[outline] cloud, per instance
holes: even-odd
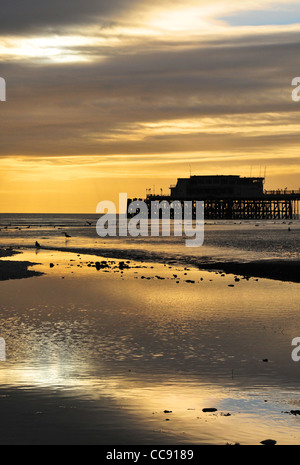
[[[297,5],[297,0],[289,1],[288,6],[281,0],[259,0],[261,2],[232,0],[229,2],[225,0],[188,0],[184,3],[180,0],[152,0],[151,2],[144,0],[66,0],[62,1],[56,0],[49,1],[43,0],[11,0],[1,5],[0,24],[1,35],[19,35],[25,32],[32,34],[38,32],[49,33],[71,27],[78,27],[86,25],[96,25],[100,29],[104,27],[110,27],[120,24],[129,26],[135,24],[151,25],[161,30],[179,30],[183,29],[190,30],[193,24],[197,28],[206,21],[217,21],[222,16],[227,20],[236,23],[239,16],[243,19],[248,14],[252,17],[255,12],[266,11],[273,13],[274,8],[283,10],[287,7],[291,16]],[[242,20],[242,24],[246,22]]]
[[[3,63],[0,72],[7,82],[7,102],[0,109],[2,116],[0,153],[4,155],[37,154],[53,155],[92,154],[173,152],[177,150],[216,150],[222,146],[234,150],[237,145],[246,149],[272,147],[279,142],[284,145],[299,142],[299,131],[295,132],[294,118],[298,111],[297,104],[291,100],[291,78],[299,74],[295,60],[298,48],[293,31],[289,33],[285,31],[283,42],[280,34],[266,34],[256,35],[252,42],[245,37],[205,44],[194,43],[186,48],[177,47],[173,44],[161,50],[144,50],[143,44],[138,42],[128,47],[114,47],[114,53],[100,50],[101,59],[85,64],[55,64],[49,65],[26,62]],[[187,133],[178,124],[177,131],[168,132],[168,124],[164,123],[163,132],[158,133],[149,123],[169,122],[173,126],[183,119],[194,119],[200,130]],[[261,114],[277,114],[276,123],[279,133],[270,132],[270,126],[262,121]],[[204,118],[211,118],[217,130],[212,134],[201,122]],[[236,131],[235,115],[240,115],[240,132]],[[82,53],[97,54],[95,47],[91,46]],[[225,115],[228,130],[225,135],[222,129]],[[247,128],[250,118],[253,133],[250,137]],[[260,135],[255,134],[255,124],[260,125]],[[286,129],[290,126],[291,135]]]
[[[227,1],[189,1],[185,7],[187,14],[183,22],[179,13],[183,2],[157,1],[152,2],[120,1],[82,1],[42,3],[33,1],[7,3],[0,20],[3,41],[0,47],[0,73],[7,81],[7,101],[0,105],[0,157],[6,161],[8,156],[20,160],[12,167],[27,170],[26,166],[38,163],[37,176],[46,176],[57,171],[49,169],[49,158],[65,169],[63,177],[81,176],[88,179],[96,166],[104,176],[128,176],[131,170],[137,176],[141,173],[152,173],[158,168],[174,173],[190,160],[204,167],[226,165],[240,167],[265,160],[277,170],[281,166],[294,172],[300,140],[299,107],[291,98],[291,79],[299,74],[297,61],[299,30],[298,25],[269,26],[231,26],[218,20],[225,11]],[[227,9],[231,15],[252,4],[232,1]],[[168,7],[173,9],[175,23],[167,23],[165,13]],[[196,17],[205,27],[198,30],[191,11],[197,9]],[[260,4],[262,9],[280,3],[264,1]],[[91,156],[96,164],[91,169],[88,161]]]
[[[100,27],[113,21],[134,5],[138,3],[137,0],[68,0],[61,1],[57,0],[47,1],[43,0],[11,0],[1,5],[0,24],[1,34],[18,34],[26,32],[34,32],[43,30],[44,32],[61,28],[63,26],[78,25],[82,25],[90,23],[98,23]]]

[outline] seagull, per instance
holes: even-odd
[[[40,248],[41,247],[39,243],[36,241],[35,243],[35,247],[38,248]]]
[[[71,236],[65,232],[64,233],[66,238],[70,238]]]
[[[86,221],[87,224],[90,225],[92,224],[92,222]]]

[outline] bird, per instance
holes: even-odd
[[[66,238],[70,238],[71,236],[65,232],[64,233]]]
[[[92,222],[86,221],[87,224],[90,225],[92,224]]]
[[[36,241],[35,243],[35,247],[38,248],[40,248],[41,247],[39,243]]]

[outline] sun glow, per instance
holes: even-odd
[[[72,62],[85,62],[90,61],[89,57],[78,50],[81,47],[85,47],[91,44],[88,38],[81,36],[46,36],[44,37],[18,38],[11,38],[4,41],[0,46],[0,57],[6,60],[9,59],[13,60],[34,59],[51,62],[65,63]]]

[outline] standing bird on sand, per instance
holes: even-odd
[[[39,243],[36,241],[35,243],[35,247],[38,248],[40,248],[41,247]]]
[[[64,233],[64,234],[66,238],[70,238],[71,236],[65,232]]]

